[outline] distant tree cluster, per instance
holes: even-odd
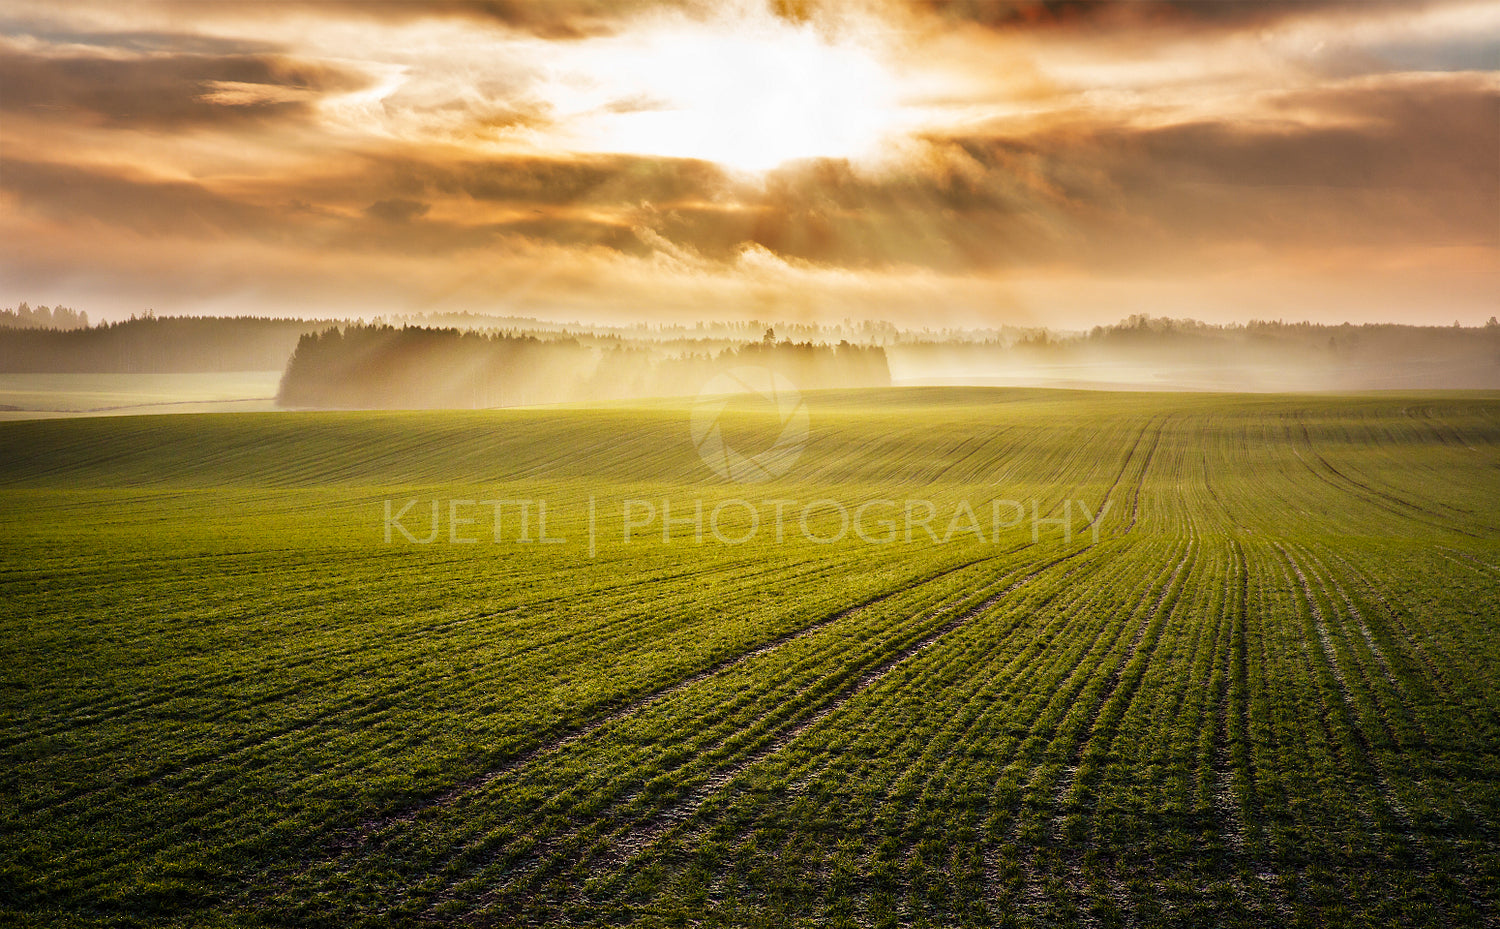
[[[1396,324],[1327,325],[1303,322],[1252,320],[1245,324],[1215,325],[1194,320],[1134,315],[1113,326],[1093,328],[1083,340],[1058,342],[1058,347],[1104,349],[1141,355],[1182,358],[1201,351],[1213,356],[1254,356],[1271,362],[1289,359],[1409,363],[1427,360],[1437,363],[1462,361],[1471,363],[1500,362],[1500,346],[1495,327],[1419,326]]]
[[[63,329],[12,328],[0,330],[0,372],[31,373],[85,372],[90,373],[156,373],[283,370],[301,334],[327,326],[329,321],[243,317],[159,317],[149,314],[138,318],[86,328]]]
[[[592,370],[592,354],[572,338],[548,339],[436,328],[358,324],[302,335],[282,377],[278,400],[284,406],[335,408],[483,408],[571,400],[580,373]]]
[[[1194,320],[1135,314],[1115,324],[1076,333],[1013,329],[979,341],[971,336],[919,338],[896,343],[888,348],[893,366],[902,378],[977,380],[1063,385],[1162,384],[1228,390],[1349,390],[1415,388],[1500,389],[1500,321],[1479,326],[1416,326],[1400,324],[1333,325],[1265,320],[1223,325]]]
[[[668,370],[681,365],[693,367],[707,375],[738,366],[763,367],[784,375],[801,390],[890,386],[890,372],[885,350],[879,346],[857,345],[844,340],[833,346],[814,343],[766,338],[761,341],[725,349],[713,357],[707,366],[696,365],[690,360],[671,361],[663,364]]]
[[[883,350],[877,347],[765,341],[698,355],[662,358],[649,349],[622,345],[597,352],[568,337],[553,338],[421,327],[354,324],[302,336],[281,381],[279,402],[285,406],[333,408],[484,408],[531,404],[695,393],[715,374],[741,366],[760,366],[780,372],[802,389],[890,385],[890,373]]]
[[[16,307],[0,310],[0,328],[71,330],[89,327],[87,312],[77,311],[60,304],[50,308],[42,304],[34,308],[24,301]]]

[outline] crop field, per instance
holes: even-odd
[[[810,394],[807,448],[781,477],[749,485],[719,478],[695,451],[686,403],[452,413],[252,413],[0,422],[0,923],[47,926],[731,925],[740,926],[1500,926],[1500,394],[1273,396],[909,388]],[[781,427],[774,414],[731,405],[722,422],[735,447],[770,441]]]
[[[0,372],[0,421],[85,415],[127,415],[143,413],[256,412],[272,410],[280,377],[280,370],[201,373],[22,373]]]

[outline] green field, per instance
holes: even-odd
[[[754,486],[725,483],[694,452],[685,404],[461,413],[260,413],[0,422],[0,760],[0,922],[22,925],[1265,926],[1496,926],[1500,911],[1500,394],[1249,396],[914,388],[810,395],[811,441],[786,476]],[[774,416],[744,409],[725,415],[735,445],[775,436]],[[490,499],[545,501],[548,541],[509,504],[495,535]],[[413,537],[438,531],[431,545],[387,532],[386,501]],[[884,499],[867,511],[862,539],[838,517]]]
[[[0,421],[74,416],[127,415],[150,413],[259,412],[273,410],[281,374],[278,370],[200,373],[0,373]]]

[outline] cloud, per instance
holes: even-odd
[[[628,217],[572,215],[566,210],[531,210],[524,216],[498,221],[432,217],[432,203],[398,196],[384,197],[356,210],[300,199],[298,190],[272,183],[230,194],[191,181],[168,181],[125,173],[106,166],[7,160],[0,176],[0,190],[12,197],[24,214],[73,227],[81,237],[93,230],[122,231],[138,236],[226,242],[244,238],[289,247],[316,246],[326,254],[396,253],[448,257],[479,248],[498,248],[520,253],[532,244],[612,251],[644,257],[652,251],[635,233]],[[382,189],[368,178],[348,180],[352,187],[369,192]]]
[[[0,188],[29,214],[78,226],[82,236],[89,227],[114,227],[149,236],[221,237],[243,235],[261,237],[275,232],[279,217],[267,209],[212,192],[199,184],[186,181],[167,181],[131,176],[107,168],[7,159],[0,174]]]
[[[369,86],[369,78],[350,70],[276,55],[219,55],[173,54],[126,58],[95,56],[51,56],[0,49],[0,110],[33,115],[43,113],[61,120],[94,119],[112,127],[163,128],[309,117],[311,103],[324,94],[353,92]]]
[[[365,214],[371,217],[391,223],[407,223],[428,213],[431,209],[430,204],[402,198],[393,198],[374,202],[364,210]]]
[[[424,158],[411,154],[371,154],[358,183],[382,185],[410,196],[430,195],[459,196],[482,202],[524,205],[632,206],[647,202],[674,202],[686,200],[716,200],[731,196],[738,185],[724,170],[707,162],[631,155],[565,156],[515,155],[456,159]]]
[[[136,54],[159,53],[202,55],[231,55],[276,54],[286,51],[279,43],[249,38],[219,36],[168,30],[91,31],[0,20],[0,34],[55,47],[80,46],[110,51]]]
[[[646,13],[664,11],[706,13],[711,5],[705,0],[549,0],[539,3],[528,0],[441,0],[406,2],[397,2],[359,5],[362,9],[375,11],[380,16],[420,16],[449,15],[479,19],[501,24],[510,29],[552,39],[570,40],[612,34],[630,20]]]
[[[273,240],[316,242],[345,251],[415,251],[438,258],[476,248],[521,249],[528,244],[611,251],[644,258],[659,253],[728,266],[751,248],[788,260],[844,269],[924,268],[947,274],[997,273],[1040,268],[1136,268],[1148,273],[1241,259],[1245,246],[1265,255],[1370,247],[1497,246],[1493,217],[1500,212],[1500,83],[1485,74],[1372,78],[1264,97],[1260,117],[1140,125],[1099,115],[1013,132],[933,136],[902,160],[875,168],[832,159],[793,163],[752,181],[701,161],[633,156],[453,158],[449,152],[373,154],[330,163],[316,172],[227,187],[149,178],[102,167],[19,161],[9,163],[0,183],[29,211],[72,222],[115,225],[148,235],[241,235]]]
[[[927,267],[949,273],[993,272],[1028,267],[1073,267],[1079,274],[1103,267],[1135,267],[1148,274],[1243,258],[1245,246],[1263,255],[1326,252],[1352,247],[1499,247],[1494,219],[1500,212],[1500,88],[1486,75],[1368,80],[1269,98],[1265,119],[1204,120],[1150,127],[1096,117],[1014,135],[934,136],[923,156],[882,171],[866,171],[836,160],[788,166],[769,175],[763,188],[740,189],[732,202],[664,207],[652,216],[652,228],[667,240],[725,261],[752,245],[783,257],[842,267]]]
[[[1430,5],[1426,0],[911,0],[910,8],[949,23],[970,23],[1004,31],[1145,28],[1172,29],[1240,29],[1264,26],[1280,20],[1310,16],[1331,11],[1367,13],[1373,10],[1409,8]]]
[[[1085,263],[1134,263],[1163,268],[1188,262],[1229,243],[1252,244],[1264,253],[1333,249],[1343,246],[1498,245],[1494,217],[1500,213],[1500,140],[1493,131],[1500,117],[1500,85],[1483,75],[1393,78],[1275,96],[1267,101],[1267,119],[1200,120],[1162,126],[1075,123],[1017,137],[994,136],[945,139],[981,164],[985,179],[997,174],[1028,177],[1035,207],[1052,211],[1044,224]]]
[[[157,6],[193,18],[240,17],[250,14],[259,18],[299,17],[309,13],[333,19],[354,20],[363,19],[399,23],[427,19],[464,19],[499,26],[511,31],[556,41],[573,41],[613,34],[628,26],[631,21],[654,14],[671,13],[708,17],[715,11],[715,0],[512,0],[322,0],[250,0],[233,4],[233,9],[205,10],[201,0],[166,0]]]

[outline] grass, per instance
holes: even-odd
[[[957,387],[811,395],[812,436],[798,464],[782,480],[730,485],[697,460],[682,405],[444,413],[240,414],[55,420],[0,425],[0,908],[8,920],[36,925],[1479,925],[1500,918],[1500,396],[1456,393],[1301,397],[1087,393]],[[931,500],[939,537],[965,501],[987,523],[992,499],[1072,524],[1011,527],[934,544],[919,526],[904,540],[901,504]],[[872,545],[850,534],[820,545],[802,533],[801,508],[823,500],[897,502],[868,512],[896,520],[896,540]],[[486,507],[450,541],[447,501],[546,500],[549,533],[564,545],[519,542],[515,508],[504,511],[499,544]],[[621,539],[626,500],[687,515],[698,500],[745,544],[698,543],[684,523]],[[384,501],[417,501],[404,522],[418,536],[439,501],[439,537],[432,545],[384,541]],[[732,443],[776,434],[779,425],[749,411],[731,413]],[[831,538],[840,526],[831,504],[808,513],[809,531]],[[1097,545],[1077,512],[1105,502]],[[775,499],[793,500],[778,544],[770,527]]]

